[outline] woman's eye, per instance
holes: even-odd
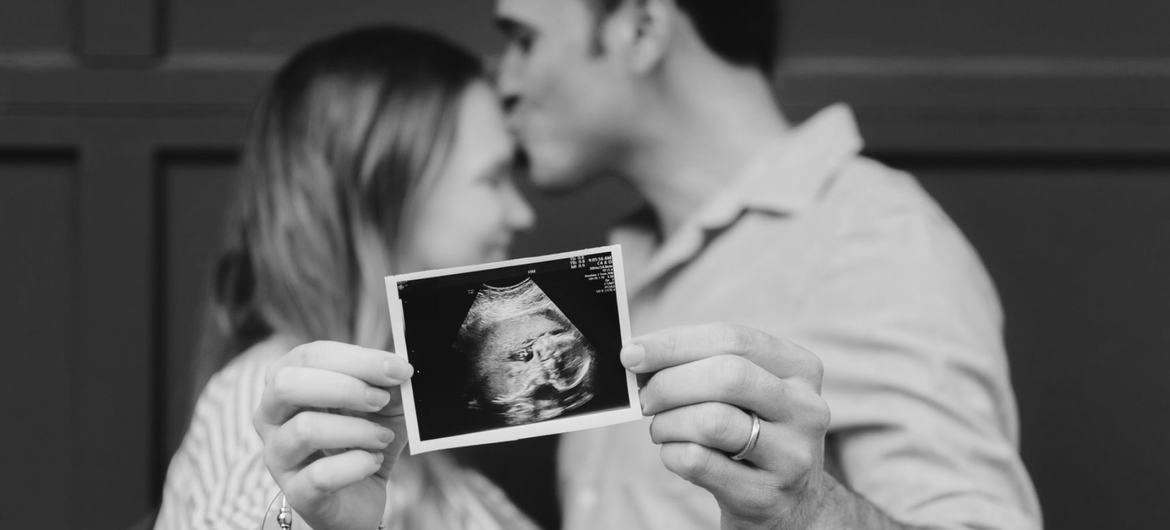
[[[490,175],[487,179],[488,185],[494,188],[498,188],[504,185],[504,184],[510,177],[508,173],[500,171],[502,172],[496,172]]]

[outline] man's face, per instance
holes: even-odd
[[[528,157],[532,180],[540,187],[554,190],[575,188],[595,175],[612,171],[615,158],[620,151],[623,124],[629,117],[622,99],[623,72],[611,55],[600,53],[597,47],[596,16],[584,0],[498,0],[496,7],[497,22],[508,40],[500,64],[499,87],[509,112],[510,123]]]

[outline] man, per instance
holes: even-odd
[[[646,414],[655,416],[647,438],[645,423],[565,435],[560,456],[566,529],[759,527],[763,528],[1039,528],[1036,496],[1016,451],[1017,421],[1002,344],[1000,310],[993,286],[968,243],[911,177],[859,156],[861,141],[848,108],[833,105],[796,128],[785,121],[769,86],[775,38],[775,0],[497,0],[497,19],[509,42],[500,66],[499,87],[538,186],[569,190],[601,174],[619,174],[643,194],[650,208],[613,231],[613,241],[625,247],[634,333],[716,320],[740,323],[767,333],[731,326],[692,327],[642,337],[622,354],[627,368],[650,376],[641,391]],[[816,353],[817,357],[771,336],[787,337]]]

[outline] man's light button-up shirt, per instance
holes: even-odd
[[[1002,317],[996,292],[977,255],[949,219],[911,176],[859,156],[862,144],[849,108],[839,105],[828,108],[793,130],[752,161],[735,181],[660,245],[651,216],[640,216],[613,231],[612,242],[623,245],[634,334],[672,326],[721,321],[747,325],[795,341],[819,355],[826,368],[822,394],[831,407],[833,418],[827,452],[832,468],[848,486],[900,521],[942,528],[1032,529],[1041,527],[1037,499],[1017,452],[1017,416],[1001,337]],[[718,529],[719,509],[710,494],[672,474],[662,465],[645,421],[564,435],[559,459],[562,493],[572,500],[595,491],[597,503],[565,503],[564,527],[570,530],[606,528]]]

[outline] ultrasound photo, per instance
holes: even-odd
[[[387,284],[396,350],[407,357],[417,371],[410,382],[402,387],[411,453],[502,441],[598,427],[641,418],[634,377],[621,366],[619,356],[622,345],[629,340],[628,314],[619,247],[602,248],[477,266],[388,277]]]
[[[484,286],[478,292],[456,338],[454,349],[472,362],[474,382],[482,391],[469,402],[469,407],[493,410],[509,425],[520,425],[557,417],[586,403],[594,397],[593,377],[598,351],[530,277],[514,285],[503,287]]]

